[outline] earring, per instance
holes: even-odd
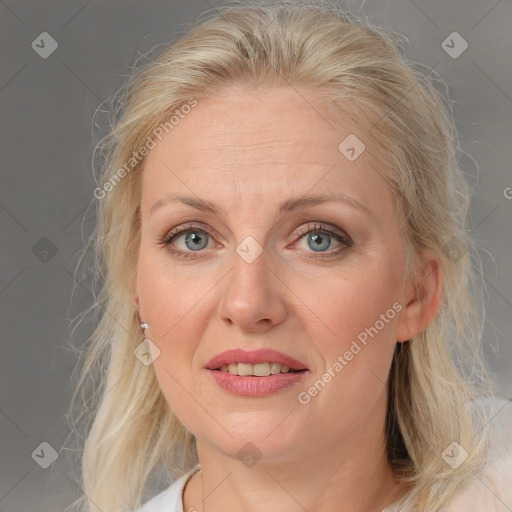
[[[149,329],[149,327],[147,323],[141,323],[140,325],[141,329],[146,330],[144,329]]]

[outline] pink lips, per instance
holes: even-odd
[[[216,383],[226,391],[239,396],[261,397],[270,395],[300,382],[308,372],[307,368],[300,362],[291,357],[271,349],[262,349],[251,351],[246,351],[239,349],[233,349],[221,353],[210,360],[205,367]],[[287,366],[296,372],[275,374],[263,377],[255,376],[240,376],[221,371],[220,367],[226,364],[240,363],[255,364],[265,362],[272,362]]]
[[[273,362],[288,366],[290,369],[297,370],[302,370],[307,369],[302,363],[287,355],[271,349],[263,349],[248,351],[240,349],[232,349],[221,353],[212,358],[205,366],[208,369],[215,370],[226,364],[241,363],[254,364],[268,362]]]

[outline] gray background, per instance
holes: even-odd
[[[26,1],[0,0],[1,46],[0,102],[2,173],[0,216],[3,237],[0,284],[2,339],[0,363],[0,509],[6,511],[61,511],[81,493],[75,484],[78,469],[64,452],[47,470],[40,467],[30,455],[44,441],[59,451],[69,430],[64,416],[70,397],[75,356],[66,346],[70,333],[70,321],[91,304],[90,281],[87,271],[73,278],[78,253],[94,223],[93,175],[90,162],[95,138],[92,119],[95,111],[123,82],[136,59],[157,44],[169,41],[184,33],[200,13],[221,4],[203,0],[183,1]],[[410,39],[409,56],[437,71],[448,85],[464,154],[461,163],[474,190],[471,207],[473,234],[483,245],[482,255],[487,286],[486,354],[498,387],[510,398],[512,394],[511,361],[511,257],[512,194],[505,193],[512,184],[510,168],[512,121],[511,31],[512,3],[508,0],[362,1],[343,4],[376,23],[399,31]],[[43,32],[48,32],[59,43],[56,51],[44,60],[30,45]],[[455,30],[468,42],[468,49],[457,58],[451,58],[441,44]],[[91,320],[81,325],[74,337],[76,345],[90,333]],[[105,123],[98,113],[98,124]]]

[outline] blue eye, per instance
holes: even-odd
[[[316,224],[312,226],[310,224],[298,232],[297,237],[301,240],[307,236],[307,242],[311,252],[319,254],[316,256],[314,255],[308,256],[314,258],[324,258],[336,255],[348,247],[352,247],[353,243],[348,235],[333,231],[320,224]],[[199,253],[208,246],[208,238],[214,236],[205,229],[189,224],[174,229],[162,240],[159,243],[165,247],[174,255],[185,258],[194,257],[194,252]],[[325,252],[331,247],[333,238],[342,245],[332,251]],[[181,237],[184,237],[184,248],[172,248]]]
[[[185,235],[185,246],[193,251],[195,251],[206,248],[207,243],[204,243],[208,234],[199,230],[189,230]]]
[[[342,250],[353,245],[352,240],[346,235],[341,234],[331,230],[320,224],[315,224],[313,227],[307,226],[302,230],[298,234],[300,240],[307,237],[307,246],[313,250],[313,252],[320,253],[326,252],[331,246],[333,237],[338,242],[342,244],[342,247],[329,252],[326,256],[337,254]]]
[[[186,258],[194,256],[186,253],[189,251],[196,252],[205,249],[208,244],[207,237],[211,236],[206,230],[190,224],[188,224],[174,229],[159,243],[168,249],[169,251],[177,256]],[[171,248],[171,245],[184,236],[186,250],[180,249],[175,249]]]

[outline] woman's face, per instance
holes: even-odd
[[[319,453],[337,443],[351,443],[355,436],[382,436],[386,401],[386,381],[405,308],[404,257],[390,189],[372,166],[371,143],[366,133],[340,116],[335,126],[331,120],[333,112],[312,90],[280,88],[260,92],[229,89],[221,96],[202,101],[153,147],[144,165],[141,203],[142,227],[137,282],[139,317],[150,326],[145,335],[161,350],[153,364],[161,387],[173,411],[198,440],[235,459],[248,441],[265,457],[283,459]],[[229,349],[273,349],[300,362],[307,370],[292,376],[235,376],[205,367],[213,357]],[[293,204],[294,200],[325,195],[339,198],[330,201]],[[162,243],[174,228],[193,229],[177,235],[167,247]],[[211,212],[186,203],[204,201],[216,210]],[[368,147],[354,146],[354,135]],[[175,196],[191,199],[184,201],[171,199]],[[265,363],[257,368],[266,373]]]

